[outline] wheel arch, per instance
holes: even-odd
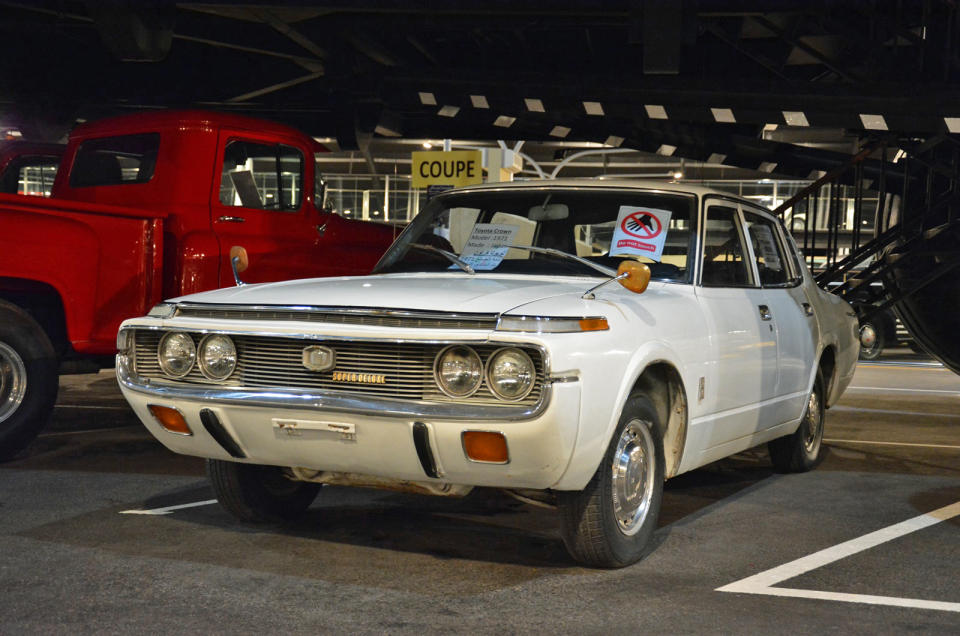
[[[669,478],[676,475],[680,466],[687,433],[688,415],[687,396],[682,377],[674,365],[665,360],[657,360],[648,364],[637,377],[627,395],[641,392],[648,396],[659,416],[661,430],[657,431],[662,439],[665,464],[665,476]]]
[[[832,345],[826,345],[821,353],[815,371],[819,370],[824,380],[825,406],[830,407],[833,402],[832,396],[834,387],[836,386],[837,357],[836,348]],[[815,380],[815,372],[810,384]]]
[[[69,347],[69,340],[64,302],[59,291],[51,285],[40,281],[7,277],[0,277],[0,299],[18,307],[30,315],[45,332],[58,356],[62,357]]]

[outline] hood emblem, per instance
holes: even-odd
[[[331,347],[313,345],[305,348],[302,354],[302,363],[305,368],[312,371],[326,371],[334,368],[336,364],[336,353]]]

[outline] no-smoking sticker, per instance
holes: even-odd
[[[626,255],[638,255],[645,256],[655,261],[660,261],[662,254],[671,215],[670,210],[666,210],[629,206],[621,206],[613,235],[609,252],[609,256]]]

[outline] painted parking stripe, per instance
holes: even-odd
[[[153,509],[135,509],[122,511],[118,514],[152,515],[166,515],[178,510],[203,506],[209,505],[217,503],[216,499],[212,500],[207,500],[196,502]]]
[[[830,408],[831,412],[857,412],[881,414],[916,417],[938,417],[960,419],[960,414],[952,413],[931,413],[912,411],[904,411],[892,409],[882,409],[859,407],[855,407],[840,405],[835,405]]]
[[[926,394],[949,394],[960,395],[960,391],[954,390],[921,389],[905,388],[884,387],[864,386],[849,386],[848,390],[874,391],[897,392],[908,392]]]
[[[960,603],[907,598],[831,592],[815,590],[773,587],[777,584],[847,557],[960,515],[960,501],[944,507],[823,550],[719,588],[715,591],[825,600],[960,612]]]
[[[54,408],[80,409],[101,410],[133,411],[130,407],[122,406],[112,406],[90,405],[68,404],[55,404]]]
[[[896,442],[873,441],[863,440],[829,439],[824,437],[823,441],[829,443],[841,443],[856,444],[877,445],[894,446],[913,447],[932,448],[955,449],[960,449],[960,445],[925,444],[923,443]]]

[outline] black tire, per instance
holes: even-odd
[[[659,417],[651,402],[645,395],[635,394],[628,399],[611,442],[594,476],[582,491],[557,493],[563,540],[572,557],[583,564],[596,567],[622,567],[641,560],[651,548],[651,538],[656,527],[661,504],[665,470]],[[621,469],[625,460],[634,470],[613,470],[619,460]],[[618,520],[618,510],[623,517],[631,519],[627,524]],[[641,466],[634,462],[642,457],[647,460]],[[638,495],[634,498],[623,496],[623,492]],[[615,503],[615,491],[621,504]]]
[[[33,441],[48,421],[57,397],[58,385],[58,361],[50,340],[38,323],[26,312],[17,306],[0,300],[0,461],[10,460]]]
[[[805,472],[810,470],[818,464],[822,457],[821,453],[825,418],[824,393],[824,381],[819,369],[798,430],[791,434],[768,442],[769,454],[775,470],[782,473]]]
[[[274,523],[292,520],[303,515],[314,500],[321,486],[315,483],[294,481],[287,478],[279,467],[248,464],[208,459],[206,463],[207,473],[219,503],[226,510],[241,521],[252,523]]]

